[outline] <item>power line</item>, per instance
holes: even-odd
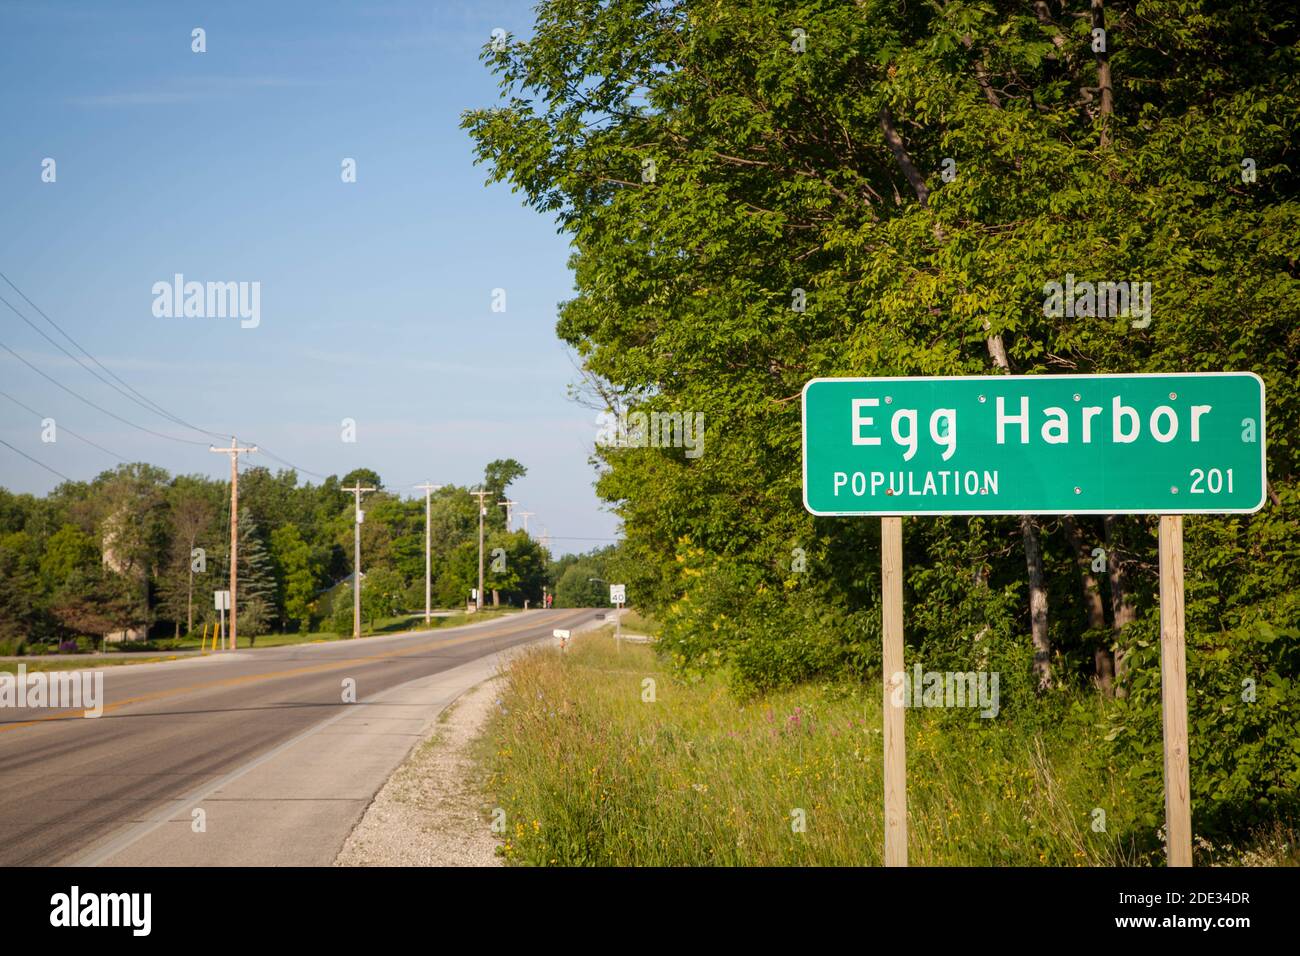
[[[176,442],[194,445],[207,446],[208,442],[185,439],[167,435],[136,423],[122,417],[108,410],[64,385],[34,365],[4,343],[0,341],[0,347],[7,351],[29,368],[61,389],[84,403],[109,416],[129,426],[157,437]]]
[[[73,437],[103,452],[124,462],[128,461],[127,458],[100,445],[65,426],[55,426]],[[5,398],[39,418],[43,420],[50,416],[44,415],[5,392],[0,391],[0,396]]]
[[[142,394],[101,363],[95,356],[82,346],[51,318],[4,274],[0,271],[0,277],[34,310],[97,366],[119,383],[133,395],[128,393],[99,375],[33,323],[2,296],[0,300],[40,334],[102,382],[108,385],[135,403],[178,424],[200,433],[215,437],[225,437],[218,433],[206,430],[185,421]]]
[[[32,308],[65,338],[89,358],[97,366],[131,392],[152,407],[150,410],[167,418],[173,422],[201,434],[224,439],[230,433],[212,431],[198,427],[171,412],[141,393],[102,363],[88,350],[74,339],[56,322],[36,304],[1,271],[0,277]],[[301,467],[266,450],[264,446],[260,446],[261,452],[273,460],[298,472],[325,481],[328,476]],[[51,339],[10,303],[1,296],[0,300],[20,317],[87,370],[95,373]],[[123,422],[163,438],[198,445],[207,445],[207,442],[193,441],[168,436],[134,424],[101,408],[99,410]],[[37,369],[6,346],[3,346],[30,367],[66,391],[71,391]],[[71,393],[89,404],[93,404],[75,393]],[[102,377],[95,375],[102,381]]]
[[[272,453],[263,446],[259,446],[260,452],[278,463],[286,466],[293,470],[325,481],[329,476],[320,474],[303,468]]]
[[[101,382],[150,413],[157,414],[172,422],[202,433],[206,433],[201,429],[196,428],[162,410],[155,408],[132,395],[100,374],[58,342],[16,308],[4,297],[0,295],[0,304],[4,305],[52,345]]]
[[[10,444],[2,439],[0,439],[0,443],[29,461],[50,472],[68,482],[72,482],[72,479],[53,468],[43,463]]]

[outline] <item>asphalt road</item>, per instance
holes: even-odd
[[[71,710],[0,708],[0,865],[202,863],[327,864],[379,786],[414,743],[431,710],[490,672],[490,656],[594,619],[598,611],[532,611],[501,619],[433,632],[220,654],[201,659],[103,668],[105,712],[93,720]],[[205,807],[203,838],[192,836],[191,805]],[[343,702],[348,679],[355,681],[356,704]]]

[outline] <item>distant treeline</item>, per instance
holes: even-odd
[[[216,620],[212,592],[229,587],[230,483],[191,475],[174,477],[148,464],[127,464],[87,482],[65,482],[43,497],[0,490],[0,653],[15,653],[25,645],[46,645],[125,632],[157,638],[180,636]],[[362,468],[315,484],[300,483],[295,472],[252,467],[239,475],[239,634],[253,636],[274,631],[328,628],[336,620],[351,628],[351,588],[334,586],[352,575],[354,496],[343,489],[356,483],[381,489],[362,498],[363,616],[372,620],[424,608],[425,501],[385,488],[377,472]],[[602,558],[569,556],[555,562],[538,541],[519,530],[507,532],[504,508],[490,504],[485,521],[485,604],[540,605],[544,589],[562,583],[555,605],[568,607],[588,597],[589,585],[564,574],[576,565],[604,568]],[[430,506],[432,595],[435,606],[463,606],[478,581],[477,501],[465,488],[449,485],[433,493]],[[526,473],[518,462],[507,458],[487,465],[483,485],[492,503],[502,500],[508,485]]]

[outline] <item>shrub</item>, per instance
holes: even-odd
[[[1300,629],[1258,622],[1228,632],[1187,636],[1188,693],[1192,804],[1196,832],[1212,836],[1237,836],[1266,820],[1297,815],[1300,806],[1300,696],[1296,675],[1300,672]],[[1130,695],[1112,708],[1107,735],[1138,785],[1133,791],[1146,795],[1145,817],[1153,824],[1162,819],[1163,763],[1158,623],[1154,617],[1136,623],[1142,634],[1131,656]]]

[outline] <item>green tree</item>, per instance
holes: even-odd
[[[609,584],[624,582],[620,572],[615,570],[618,550],[617,546],[608,546],[580,555],[567,555],[552,563],[549,574],[554,583],[555,607],[608,607]]]
[[[100,551],[95,539],[73,524],[65,524],[46,541],[43,555],[40,560],[40,576],[45,587],[51,591],[61,588],[73,574],[91,572],[101,561]]]
[[[509,485],[527,475],[527,469],[514,458],[493,460],[485,466],[482,488],[490,493],[484,502],[488,509],[487,526],[491,528],[504,528],[506,523],[506,511],[499,503],[506,499]]]
[[[440,604],[448,606],[463,606],[470,597],[471,590],[477,587],[478,550],[477,537],[463,541],[451,550],[442,566],[436,582],[437,599]],[[487,562],[485,554],[485,588]]]
[[[540,544],[521,531],[507,533],[503,530],[494,532],[486,541],[485,586],[507,604],[521,606],[525,600],[535,606],[540,602],[546,577],[545,554]]]
[[[41,636],[41,620],[44,603],[40,598],[42,590],[32,556],[26,553],[26,535],[21,532],[0,535],[0,649],[5,654],[16,654],[23,644]]]
[[[207,553],[225,530],[216,526],[220,489],[212,482],[190,476],[178,476],[167,490],[170,544],[166,561],[159,569],[159,587],[165,611],[172,617],[178,637],[183,622],[187,633],[194,631],[195,586],[198,578],[200,597],[211,588],[205,586],[214,580],[207,563]]]
[[[507,181],[572,236],[576,295],[562,306],[557,331],[581,358],[594,408],[703,416],[702,448],[601,445],[598,490],[623,519],[625,580],[665,622],[665,648],[677,639],[714,641],[720,662],[769,631],[771,593],[800,611],[798,626],[839,634],[847,647],[877,618],[878,532],[873,523],[811,518],[800,506],[800,388],[813,376],[1253,370],[1267,381],[1272,502],[1261,516],[1189,521],[1188,539],[1224,544],[1242,534],[1256,555],[1280,556],[1280,530],[1295,523],[1280,507],[1297,475],[1300,364],[1297,179],[1287,162],[1300,107],[1294,21],[1285,5],[1263,3],[1244,13],[1205,2],[1069,3],[804,4],[767,0],[723,5],[692,0],[651,5],[555,0],[541,3],[530,41],[483,52],[504,88],[500,107],[470,111],[463,119],[493,180]],[[1081,544],[1112,554],[1103,587],[1120,666],[1151,603],[1152,526],[1145,518],[1064,522],[1030,517],[908,522],[908,607],[961,607],[960,615],[920,614],[908,626],[917,646],[975,654],[976,640],[1030,645],[1035,682],[1103,671],[1091,588],[1076,559]],[[1045,284],[1067,277],[1154,283],[1153,322],[1046,315]],[[1279,611],[1284,582],[1262,593],[1246,563],[1217,562],[1214,598],[1188,614],[1214,630],[1247,611],[1247,591]],[[722,579],[740,588],[725,603],[710,598]],[[927,604],[927,586],[942,586],[949,605]],[[1106,29],[1105,50],[1092,50],[1095,28]]]
[[[238,549],[237,630],[249,638],[252,647],[256,636],[266,633],[267,626],[279,617],[281,605],[275,563],[249,510],[241,507],[238,523]],[[221,570],[217,581],[224,582],[228,580],[230,563],[229,545],[225,544],[216,547],[211,558]]]
[[[401,576],[391,568],[378,567],[363,573],[361,583],[361,620],[363,630],[373,631],[377,622],[383,618],[396,616],[404,610],[405,586]],[[343,635],[352,635],[354,622],[353,607],[353,590],[350,582],[336,593],[331,614],[331,629]]]
[[[511,483],[527,475],[527,470],[521,463],[512,458],[494,460],[485,466],[484,474],[483,487],[499,498],[504,496],[506,490]]]
[[[316,594],[318,576],[315,570],[312,551],[296,527],[286,523],[271,534],[271,553],[279,592],[282,596],[285,619],[301,626],[309,625],[311,614],[311,606]]]
[[[130,576],[105,567],[74,572],[55,595],[52,602],[53,613],[63,627],[74,634],[98,638],[102,650],[107,635],[145,627],[151,622],[148,607],[142,600],[137,580]]]
[[[391,568],[377,567],[366,573],[363,578],[361,592],[363,618],[367,621],[372,631],[380,619],[398,615],[404,610],[405,584],[400,574]]]
[[[580,561],[569,565],[556,582],[554,603],[556,607],[605,607],[608,603],[608,585],[603,580],[592,580],[600,577],[595,572],[604,568],[593,561]]]

